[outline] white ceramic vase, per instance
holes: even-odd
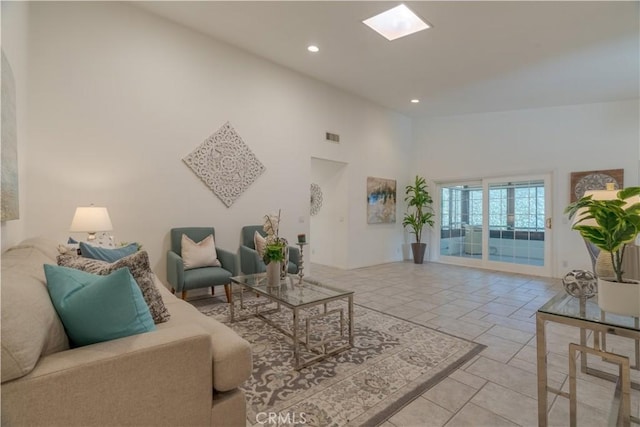
[[[280,262],[272,261],[266,265],[267,285],[272,287],[280,285],[280,273],[281,275],[280,266]]]
[[[626,279],[631,283],[621,283],[607,280],[606,278],[598,278],[598,304],[601,309],[606,312],[622,315],[640,317],[640,281]]]

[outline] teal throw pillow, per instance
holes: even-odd
[[[70,268],[45,264],[44,268],[47,281],[47,288],[52,302],[67,332],[70,341],[77,347],[156,330],[152,317],[139,288],[128,268],[122,268],[106,276],[100,276]]]
[[[84,242],[80,242],[80,252],[83,257],[100,260],[111,263],[119,260],[138,251],[138,245],[134,243],[118,248],[110,249],[112,248],[105,248],[94,246]]]

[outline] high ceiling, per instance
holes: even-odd
[[[354,1],[208,2],[136,2],[139,7],[209,35],[224,42],[412,117],[486,112],[609,101],[640,97],[640,2],[563,2],[555,1],[533,2],[436,1],[405,2],[414,12],[431,24],[433,28],[390,42],[360,22],[401,2]],[[314,43],[322,49],[316,54],[309,53],[305,47]],[[409,103],[412,98],[421,99],[419,104]]]

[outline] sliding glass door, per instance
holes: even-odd
[[[462,184],[444,185],[440,188],[441,201],[440,254],[446,256],[481,259],[482,241],[481,235],[483,220],[483,191],[481,181]]]
[[[505,271],[511,271],[548,276],[552,274],[550,266],[550,230],[546,226],[551,224],[547,220],[550,210],[550,177],[546,175],[481,180],[475,182],[444,184],[439,185],[440,218],[439,249],[441,260],[463,265],[487,267]]]

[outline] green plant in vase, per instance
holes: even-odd
[[[617,192],[616,198],[608,200],[595,200],[590,194],[571,204],[564,210],[571,220],[575,215],[579,215],[573,226],[582,236],[600,249],[610,254],[616,281],[620,283],[624,282],[622,266],[626,246],[634,240],[640,231],[640,204],[637,200],[640,195],[640,187],[630,187]]]
[[[273,215],[265,215],[263,229],[267,235],[266,238],[266,243],[263,260],[267,266],[271,261],[280,262],[284,261],[286,256],[285,251],[288,243],[286,239],[279,237],[279,227],[281,212],[279,209],[277,216]]]
[[[267,265],[271,262],[280,262],[284,261],[285,257],[283,249],[284,249],[286,245],[284,245],[277,243],[279,244],[266,244],[264,253],[263,260]]]
[[[598,303],[603,310],[628,315],[640,316],[640,285],[635,281],[624,278],[623,262],[627,245],[635,240],[640,231],[640,187],[631,187],[618,191],[608,191],[606,197],[595,198],[590,194],[567,206],[565,210],[571,220],[576,217],[573,226],[585,239],[593,244],[610,257],[615,277],[608,278],[599,277],[599,294]]]

